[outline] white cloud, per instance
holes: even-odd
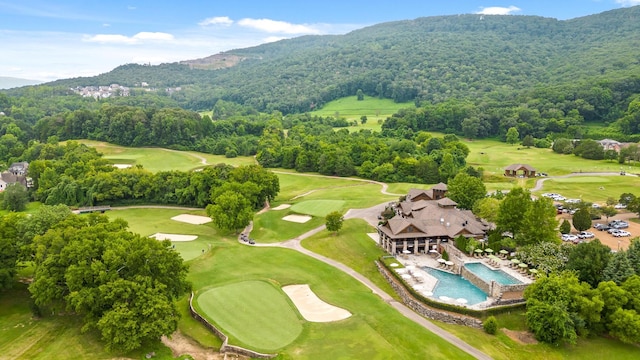
[[[226,16],[222,16],[218,17],[214,17],[208,18],[198,23],[198,25],[202,26],[215,25],[219,25],[230,26],[234,21],[228,17]]]
[[[317,29],[308,25],[296,24],[268,19],[256,19],[246,18],[238,21],[238,24],[242,26],[259,30],[270,33],[297,34],[320,34],[321,32]]]
[[[517,7],[512,5],[513,6],[505,7],[484,7],[479,11],[475,13],[477,14],[488,15],[511,15],[512,13],[521,11],[521,9]]]
[[[131,37],[123,35],[117,34],[99,34],[91,36],[85,35],[82,41],[89,42],[121,44],[138,44],[143,42],[152,41],[172,41],[175,37],[172,35],[167,33],[157,32],[140,32]]]
[[[623,6],[631,6],[640,5],[640,0],[616,0],[616,4],[617,3]]]

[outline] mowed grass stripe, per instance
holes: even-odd
[[[244,344],[250,344],[252,348],[259,349],[263,351],[275,351],[293,342],[302,332],[302,322],[287,300],[286,295],[267,282],[261,281],[245,281],[207,290],[197,297],[197,303],[205,316],[216,323],[230,338],[235,339]]]
[[[291,206],[290,210],[294,212],[320,217],[324,217],[331,212],[335,211],[339,211],[344,205],[346,201],[340,200],[310,200],[297,203]]]

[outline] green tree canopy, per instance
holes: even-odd
[[[213,223],[219,228],[226,231],[233,230],[237,232],[248,225],[253,218],[253,210],[250,201],[241,194],[230,191],[225,191],[214,199],[214,203],[207,206],[206,211],[208,216],[212,218]]]
[[[337,211],[333,211],[326,215],[325,220],[327,230],[334,233],[337,233],[342,227],[344,219],[341,213]]]
[[[485,186],[481,179],[471,176],[465,172],[459,172],[454,178],[449,181],[447,197],[448,197],[458,203],[458,207],[464,209],[472,209],[474,205],[477,201],[486,197],[487,191]]]
[[[574,214],[572,220],[573,226],[576,230],[580,231],[584,231],[590,229],[592,224],[591,215],[589,209],[583,204]]]
[[[583,281],[596,288],[603,279],[603,271],[607,266],[611,258],[611,249],[602,243],[597,239],[576,245],[570,253],[566,267],[567,269],[576,270],[580,281]]]
[[[25,210],[27,205],[29,201],[29,196],[26,188],[22,184],[18,183],[14,183],[6,186],[6,189],[2,193],[2,208],[12,211],[20,212]]]

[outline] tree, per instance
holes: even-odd
[[[358,89],[356,93],[357,101],[363,101],[364,99],[364,94],[362,90],[363,89]]]
[[[530,207],[532,202],[530,192],[520,187],[516,187],[509,192],[501,202],[498,210],[496,222],[497,226],[500,231],[508,231],[515,237],[521,233],[524,223],[524,215]]]
[[[326,227],[328,231],[335,233],[337,233],[342,227],[344,219],[341,213],[337,211],[335,211],[326,215]]]
[[[626,281],[630,276],[634,275],[635,272],[629,261],[626,251],[619,251],[614,254],[606,267],[603,271],[603,281],[612,281],[619,285]]]
[[[496,222],[497,215],[500,204],[500,200],[493,197],[486,197],[476,201],[473,206],[473,213],[477,216],[490,222]]]
[[[250,201],[240,194],[230,191],[225,191],[216,198],[213,204],[208,205],[206,209],[207,215],[212,218],[213,223],[219,228],[227,231],[232,230],[237,231],[249,225],[253,217],[253,210]]]
[[[454,178],[449,181],[448,186],[448,191],[447,196],[452,200],[458,203],[458,207],[464,209],[471,209],[476,202],[477,201],[486,197],[487,191],[485,186],[481,179],[471,176],[465,172],[459,172]]]
[[[20,248],[19,238],[20,236],[20,228],[25,217],[23,214],[10,213],[0,218],[0,292],[5,289],[10,288],[15,280],[15,276],[17,273],[17,263],[19,258]]]
[[[515,236],[516,242],[522,245],[544,242],[555,242],[559,241],[557,235],[558,222],[556,219],[556,209],[549,198],[540,197],[532,202],[523,216],[522,230]]]
[[[640,314],[633,310],[624,309],[620,308],[613,313],[610,317],[610,321],[608,325],[610,332],[610,334],[617,338],[621,341],[628,344],[633,344],[640,343]]]
[[[634,201],[636,198],[636,196],[634,194],[630,193],[622,193],[618,201],[621,204],[626,206],[630,203]]]
[[[27,190],[22,184],[18,183],[14,183],[8,185],[2,193],[2,207],[7,210],[19,212],[25,210],[27,205],[29,201]]]
[[[590,228],[592,224],[591,215],[589,209],[583,204],[574,214],[572,219],[573,227],[578,231],[584,231]]]
[[[629,246],[627,250],[627,256],[631,266],[633,267],[635,274],[640,276],[640,238],[636,237],[637,238],[632,239]],[[638,310],[640,311],[640,307]]]
[[[535,145],[535,139],[530,135],[526,135],[522,141],[522,145],[528,148]]]
[[[576,270],[580,281],[583,281],[596,288],[603,278],[603,272],[610,260],[611,256],[611,249],[602,243],[597,239],[588,242],[582,243],[575,246],[570,253],[566,266],[567,269]]]
[[[605,206],[600,209],[602,214],[606,217],[606,218],[608,222],[609,217],[614,216],[619,212],[612,206]]]
[[[367,119],[368,120],[366,115],[364,115],[360,117],[360,121],[362,125],[366,124],[367,123]]]
[[[507,143],[512,145],[517,143],[520,139],[520,135],[516,127],[511,127],[507,130],[506,137],[506,141]]]
[[[561,233],[562,234],[569,234],[571,231],[571,225],[567,219],[564,219],[561,224],[559,230]]]
[[[489,316],[483,323],[483,327],[484,331],[488,334],[495,335],[497,331],[498,327],[497,319],[493,316]]]

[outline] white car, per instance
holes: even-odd
[[[592,205],[593,208],[598,209],[602,206],[598,205],[600,204],[594,203]]]
[[[554,200],[557,201],[565,201],[566,199],[565,197],[560,195],[557,195],[551,198]]]
[[[627,231],[623,230],[622,230],[618,230],[614,232],[611,234],[615,237],[628,237],[632,235]]]
[[[616,209],[626,209],[627,206],[622,204],[617,204],[613,207]]]
[[[563,234],[561,237],[562,240],[565,241],[572,241],[570,242],[577,241],[579,239],[578,236],[571,234]]]
[[[576,204],[581,202],[581,200],[579,199],[567,199],[566,198],[565,203],[572,204]]]
[[[585,239],[594,238],[595,236],[596,235],[591,232],[587,231],[582,231],[576,236],[581,239]]]

